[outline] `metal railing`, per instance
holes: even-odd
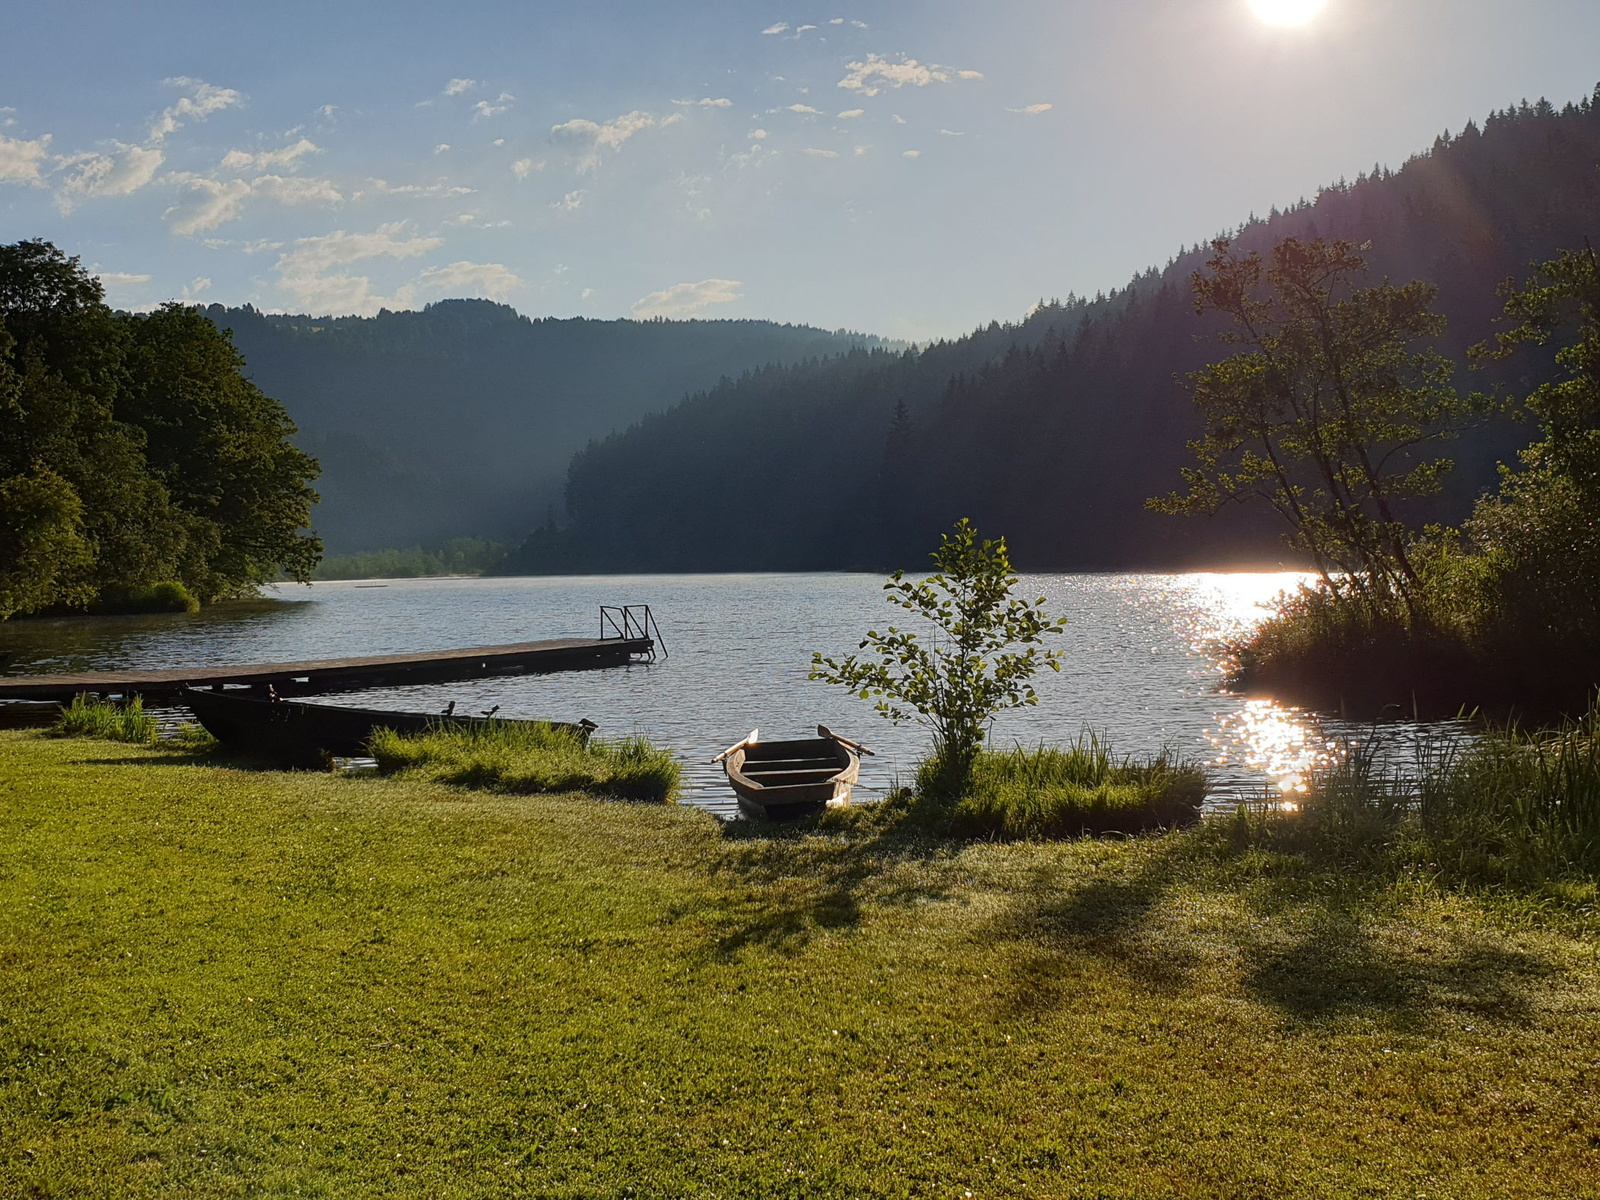
[[[617,639],[649,639],[652,647],[648,656],[648,661],[654,661],[658,647],[662,658],[669,656],[666,646],[649,604],[618,606],[600,606],[600,640]]]

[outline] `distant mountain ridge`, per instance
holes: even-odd
[[[431,543],[457,536],[518,537],[559,503],[567,463],[586,443],[718,382],[771,363],[798,364],[846,353],[881,350],[889,344],[869,335],[750,320],[601,320],[526,317],[508,306],[484,300],[447,300],[416,311],[383,312],[372,318],[264,314],[252,308],[207,307],[203,310],[219,327],[230,328],[255,383],[284,405],[301,431],[295,441],[323,462],[315,524],[333,553]]]
[[[1190,400],[1174,379],[1226,355],[1218,320],[1193,315],[1189,279],[1210,254],[1197,245],[1110,296],[1042,305],[1027,319],[913,352],[771,368],[719,385],[581,451],[568,472],[566,526],[538,528],[506,567],[527,572],[872,568],[921,565],[938,532],[965,515],[986,532],[1005,534],[1024,569],[1107,569],[1276,562],[1283,555],[1276,524],[1238,509],[1208,521],[1146,512],[1145,498],[1175,489],[1197,426]],[[1600,93],[1559,110],[1544,100],[1497,113],[1391,171],[1382,168],[1233,231],[1239,249],[1264,251],[1287,236],[1370,242],[1370,280],[1431,280],[1451,328],[1439,348],[1456,358],[1492,332],[1502,304],[1496,286],[1565,248],[1600,239]],[[1528,427],[1500,420],[1447,448],[1458,463],[1447,494],[1424,515],[1455,520],[1531,435]],[[1548,354],[1457,379],[1465,389],[1511,383],[1522,389],[1552,368]]]

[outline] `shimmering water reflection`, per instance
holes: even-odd
[[[329,699],[378,707],[441,709],[453,699],[465,711],[500,705],[503,716],[597,720],[606,734],[643,733],[672,748],[684,761],[690,801],[726,813],[732,798],[711,756],[758,726],[767,737],[801,735],[821,721],[879,751],[864,763],[863,786],[869,796],[910,778],[927,741],[919,726],[890,726],[864,702],[807,678],[811,653],[848,654],[866,630],[887,623],[881,577],[855,573],[391,581],[382,587],[342,582],[276,589],[267,601],[196,614],[65,621],[14,621],[0,625],[0,649],[19,652],[11,673],[261,662],[392,653],[597,633],[599,604],[650,603],[664,631],[670,656],[648,667],[383,689]],[[1121,754],[1175,752],[1211,766],[1214,804],[1301,789],[1308,770],[1335,752],[1338,738],[1380,738],[1400,750],[1434,727],[1393,725],[1374,732],[1261,701],[1219,694],[1224,644],[1262,619],[1272,598],[1305,578],[1298,573],[1025,576],[1021,588],[1069,620],[1062,671],[1041,675],[1038,705],[1003,715],[994,726],[993,745],[1059,743],[1096,730]]]

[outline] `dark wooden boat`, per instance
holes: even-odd
[[[751,817],[782,821],[816,814],[827,808],[848,804],[859,775],[860,755],[873,752],[818,725],[816,738],[761,742],[758,729],[713,760],[723,762],[728,780],[739,799],[740,810]]]
[[[454,713],[454,704],[443,714],[355,708],[284,699],[252,689],[190,689],[181,693],[181,700],[208,732],[229,748],[297,763],[316,764],[325,756],[366,756],[374,729],[387,728],[403,734],[416,734],[439,728],[476,729],[509,725],[533,725],[539,722],[499,719],[490,714],[475,716]],[[595,725],[590,721],[575,723],[548,722],[555,728],[569,730],[585,741]]]

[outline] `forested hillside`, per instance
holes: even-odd
[[[840,362],[769,368],[723,384],[589,447],[572,461],[567,488],[568,525],[537,529],[511,565],[524,571],[775,569],[914,566],[942,528],[966,514],[985,531],[1004,532],[1023,567],[1075,569],[1268,562],[1282,558],[1277,528],[1261,516],[1233,511],[1208,520],[1178,519],[1145,511],[1145,498],[1176,488],[1197,423],[1178,377],[1227,354],[1218,319],[1194,316],[1189,281],[1210,253],[1197,245],[1110,296],[1042,306],[1018,326],[993,325],[962,340],[896,356],[855,355]],[[1600,236],[1600,93],[1559,110],[1543,101],[1492,115],[1392,171],[1383,168],[1321,191],[1314,200],[1248,222],[1231,235],[1240,251],[1264,250],[1287,237],[1345,239],[1367,245],[1371,281],[1425,279],[1439,285],[1437,309],[1450,319],[1440,350],[1464,363],[1466,348],[1493,333],[1504,280],[1525,277],[1530,263]],[[1459,465],[1429,516],[1458,519],[1530,433],[1507,418],[1481,427],[1447,448]],[[1549,355],[1490,370],[1458,373],[1463,389],[1527,383],[1502,372],[1537,373]]]
[[[520,536],[559,499],[566,465],[583,444],[730,376],[767,363],[793,363],[881,345],[874,337],[755,321],[606,321],[524,317],[511,308],[487,301],[455,300],[372,318],[281,316],[215,305],[204,310],[218,326],[230,329],[257,386],[283,403],[300,430],[297,442],[323,463],[314,525],[333,553],[431,543],[458,536]]]

